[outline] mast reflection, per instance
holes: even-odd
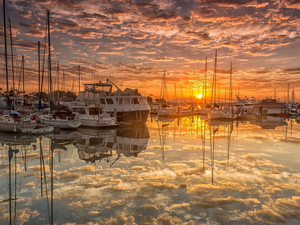
[[[1,132],[0,133],[0,141],[3,148],[8,148],[7,152],[8,160],[8,199],[3,200],[2,202],[7,202],[9,203],[8,207],[9,215],[9,224],[16,223],[12,221],[15,220],[17,217],[17,162],[17,154],[21,151],[17,148],[21,148],[24,162],[24,170],[26,170],[26,157],[27,147],[31,145],[31,144],[35,142],[36,138],[19,134],[12,134]],[[14,174],[14,184],[12,184],[12,160],[14,163],[14,170],[13,168]],[[14,216],[12,219],[12,201],[14,201]],[[14,197],[13,195],[12,186],[14,186]],[[23,151],[25,148],[25,154]]]

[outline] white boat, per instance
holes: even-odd
[[[208,114],[208,119],[212,120],[215,119],[234,119],[236,118],[236,114],[234,114],[232,110],[228,109],[229,110],[211,110]]]
[[[45,114],[47,115],[42,114],[38,115],[41,123],[46,125],[49,126],[59,127],[61,129],[73,129],[78,127],[81,125],[80,116],[79,114],[75,114],[69,111],[58,111],[51,114]]]
[[[16,133],[17,132],[22,132],[23,129],[29,129],[27,130],[34,129],[36,126],[36,121],[30,119],[30,117],[26,117],[18,116],[17,117],[9,115],[1,115],[0,118],[0,131]]]
[[[161,104],[155,101],[156,102],[152,102],[150,105],[150,114],[158,114],[158,113],[160,109]]]
[[[261,114],[261,115],[276,116],[285,117],[289,117],[288,106],[287,104],[278,100],[274,98],[265,98],[267,99],[263,99],[260,103],[254,105],[253,112],[257,112]]]
[[[243,98],[243,99],[238,96],[236,96],[237,98],[237,102],[231,104],[234,108],[236,113],[239,114],[245,114],[249,112],[252,112],[252,110],[256,104],[257,104],[256,99],[249,100],[247,97]]]
[[[107,80],[107,83],[103,83],[100,81],[97,83],[89,84],[85,84],[85,90],[79,92],[76,101],[80,102],[84,102],[88,106],[93,104],[96,106],[103,106],[103,110],[111,116],[116,118],[118,123],[133,124],[139,123],[141,124],[145,124],[148,118],[150,110],[146,97],[139,94],[137,89],[133,89],[127,88],[123,91],[110,81]],[[117,90],[112,92],[113,85]]]
[[[54,127],[52,126],[47,126],[45,127],[44,127],[36,129],[24,129],[23,128],[22,133],[24,133],[32,135],[47,134],[53,133],[54,131]]]
[[[209,108],[202,108],[199,110],[199,114],[204,115],[210,114],[208,113],[213,109]]]
[[[117,126],[116,122],[116,118],[112,117],[103,110],[103,106],[95,106],[95,104],[93,104],[86,106],[84,102],[77,102],[76,101],[70,104],[70,108],[73,113],[77,113],[80,115],[79,118],[81,122],[81,126],[92,127],[96,128]]]
[[[167,108],[163,107],[165,108],[160,108],[160,109],[157,114],[160,117],[175,117],[180,116],[178,109],[178,108],[173,107],[171,108]]]

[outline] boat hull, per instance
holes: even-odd
[[[34,121],[25,121],[17,122],[12,118],[8,118],[2,119],[1,117],[0,126],[0,131],[13,133],[22,132],[23,129],[27,129],[30,130],[35,128],[36,126],[36,122]]]
[[[149,116],[150,110],[133,110],[129,111],[117,111],[117,122],[123,124],[121,123],[126,123],[134,125],[137,124],[145,124],[147,121]],[[115,112],[111,111],[106,112],[111,116],[113,117]]]
[[[79,126],[90,127],[98,128],[103,127],[110,127],[117,126],[116,122],[115,124],[115,119],[113,119],[110,117],[111,118],[94,119],[93,118],[89,119],[80,119],[81,121],[81,125]]]
[[[40,115],[39,118],[42,124],[49,126],[59,127],[61,129],[74,129],[80,126],[81,125],[81,121],[79,120],[71,120],[61,119],[57,119],[46,117],[42,115]]]

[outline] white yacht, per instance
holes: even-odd
[[[253,96],[251,101],[246,97],[243,99],[236,95],[237,101],[238,102],[232,103],[233,108],[234,106],[235,108],[236,113],[241,114],[245,114],[249,112],[252,112],[252,110],[257,103],[256,98],[255,100]]]
[[[74,101],[76,102],[71,103],[69,107],[73,113],[77,113],[80,115],[79,118],[81,122],[81,126],[92,127],[96,128],[117,126],[116,122],[116,118],[112,117],[106,113],[103,109],[103,106],[97,106],[93,104],[87,106],[86,107],[85,102]]]
[[[103,106],[103,110],[111,116],[116,118],[118,123],[123,124],[145,124],[148,118],[150,110],[149,106],[147,102],[147,98],[139,94],[137,89],[133,89],[127,88],[123,91],[119,88],[113,83],[110,81],[108,79],[106,83],[101,82],[90,84],[85,84],[85,91],[80,91],[75,102],[84,102],[88,106],[93,104],[96,106]],[[113,92],[112,89],[114,86],[117,90]]]
[[[80,116],[79,114],[76,114],[69,111],[57,111],[52,114],[39,114],[39,119],[41,123],[46,125],[49,126],[59,127],[61,129],[74,129],[80,126],[81,125]]]

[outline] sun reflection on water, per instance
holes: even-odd
[[[257,122],[242,121],[207,121],[199,116],[176,119],[167,119],[149,118],[148,126],[110,130],[98,130],[80,129],[42,137],[35,137],[1,134],[1,189],[0,220],[9,225],[10,220],[17,224],[27,223],[34,224],[65,224],[69,223],[76,224],[160,224],[233,224],[292,223],[299,220],[300,208],[299,186],[300,174],[297,157],[300,140],[300,128],[294,120],[278,120],[275,126],[270,127],[266,118]],[[17,154],[13,149],[20,149]],[[9,152],[14,154],[9,158]]]

